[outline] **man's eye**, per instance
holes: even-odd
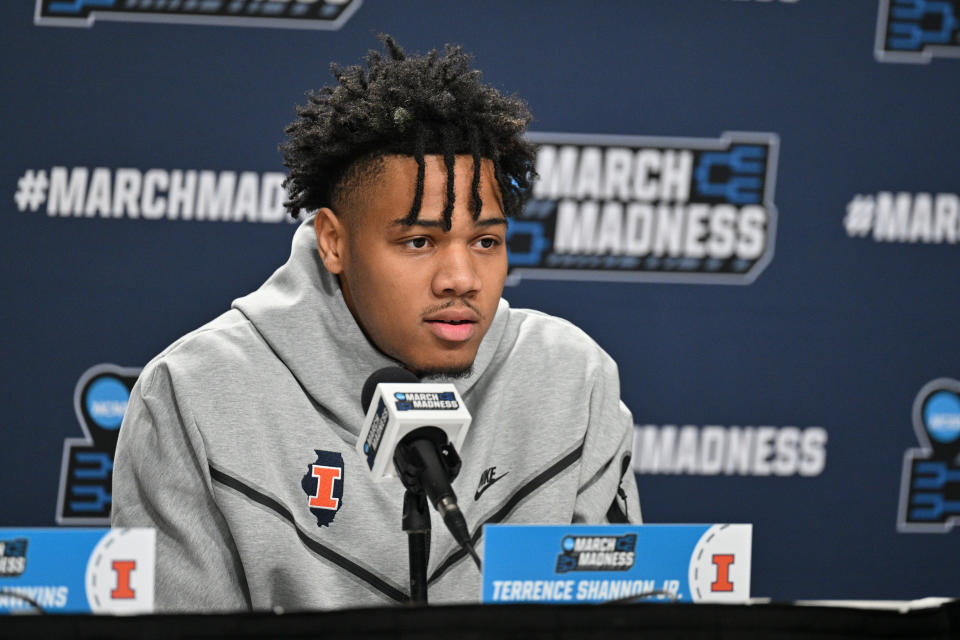
[[[482,248],[487,249],[493,248],[501,243],[495,238],[491,237],[480,238],[479,243]]]
[[[417,238],[412,238],[403,243],[411,248],[420,249],[425,247],[427,243],[427,239],[423,237],[415,237]]]

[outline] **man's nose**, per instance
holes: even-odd
[[[447,247],[441,252],[433,282],[434,294],[440,296],[462,296],[478,292],[481,288],[481,279],[475,265],[475,257],[471,255],[469,247]]]

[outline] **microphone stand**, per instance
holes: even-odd
[[[405,489],[402,517],[402,528],[408,535],[408,545],[411,599],[412,604],[424,605],[428,604],[427,589],[427,570],[431,524],[426,493],[428,489],[433,490],[433,486],[424,475],[427,465],[424,460],[424,455],[435,456],[440,468],[448,483],[453,481],[460,472],[461,461],[452,444],[447,442],[445,434],[437,427],[422,427],[406,436],[398,445],[394,453],[394,464]],[[424,487],[424,479],[428,482],[429,487]]]
[[[431,526],[430,515],[427,506],[426,496],[422,490],[417,492],[407,487],[404,496],[402,519],[402,528],[408,535],[408,548],[411,600],[412,604],[423,605],[428,604],[427,587],[427,571]]]

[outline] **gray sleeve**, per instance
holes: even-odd
[[[634,426],[631,413],[620,399],[620,387],[617,366],[611,358],[605,355],[589,397],[590,415],[582,457],[580,482],[574,512],[574,523],[641,523],[640,504],[636,482],[631,463],[632,442]]]
[[[162,363],[146,368],[134,387],[121,429],[115,457],[113,484],[112,526],[117,527],[150,527],[156,530],[155,605],[157,612],[250,610],[250,606],[242,567],[227,525],[214,500],[208,464],[201,435],[192,419],[184,419],[167,372]]]

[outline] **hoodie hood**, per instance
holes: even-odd
[[[339,426],[345,440],[355,443],[364,419],[360,398],[362,388],[369,375],[382,367],[403,365],[384,354],[366,337],[345,302],[337,278],[326,270],[319,256],[312,216],[308,216],[294,233],[290,258],[256,291],[233,302],[232,307],[244,314],[274,353],[290,371],[318,409]],[[501,298],[495,317],[481,342],[470,377],[452,381],[462,396],[483,376],[503,336],[510,305]],[[430,381],[451,381],[443,378],[431,378]]]

